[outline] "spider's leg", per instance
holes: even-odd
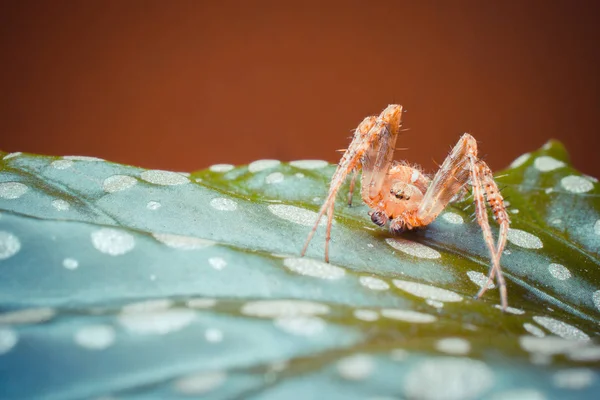
[[[469,134],[463,135],[442,164],[440,168],[433,178],[424,196],[417,213],[418,218],[423,226],[427,225],[434,221],[443,210],[452,200],[455,196],[463,191],[469,180],[470,176],[470,171],[468,155],[469,143],[474,140]]]
[[[335,199],[342,184],[350,172],[363,168],[363,184],[365,180],[365,174],[369,176],[367,185],[370,190],[376,189],[378,195],[379,189],[383,184],[384,179],[391,164],[396,138],[400,130],[402,111],[402,107],[398,105],[390,105],[377,117],[368,117],[363,120],[356,130],[353,140],[341,160],[332,178],[328,195],[318,214],[317,218],[302,250],[301,255],[305,255],[309,244],[316,231],[319,223],[324,214],[328,213],[327,234],[325,248],[325,258],[328,262],[329,254],[329,246],[331,227],[333,220],[333,215]]]
[[[350,183],[348,195],[348,206],[351,206],[352,204],[352,200],[353,194],[355,187],[355,182],[359,171],[356,167],[353,172],[353,174]]]
[[[395,148],[397,138],[401,131],[401,121],[403,109],[400,105],[389,105],[380,115],[377,119],[372,131],[369,135],[369,146],[362,159],[361,196],[363,200],[372,209],[376,208],[382,198],[382,189],[393,163],[393,155]]]
[[[334,207],[334,203],[333,202],[327,212],[327,224],[326,231],[325,252],[325,261],[329,263],[329,247],[331,235],[331,230],[333,222]]]
[[[486,201],[483,193],[490,179],[487,175],[488,167],[477,158],[477,145],[475,139],[470,134],[464,134],[446,159],[433,179],[431,184],[424,197],[417,214],[422,225],[429,225],[450,202],[454,196],[462,190],[470,181],[475,207],[476,218],[480,227],[491,258],[491,267],[489,272],[488,281],[491,281],[497,274],[503,310],[507,308],[506,289],[500,266],[500,259],[506,240],[506,234],[508,227],[508,220],[498,219],[500,226],[500,234],[497,246],[502,249],[496,249],[488,219],[486,207]],[[479,293],[478,298],[487,290],[487,283]],[[492,191],[498,192],[497,188],[490,187]],[[496,211],[492,205],[495,215]]]
[[[328,222],[328,231],[330,231],[332,222],[335,199],[342,184],[349,173],[360,165],[362,157],[369,146],[369,133],[375,124],[376,117],[367,117],[361,123],[356,130],[352,142],[342,157],[332,177],[327,197],[318,213],[317,217],[312,229],[308,235],[300,256],[305,256],[309,244],[313,237],[323,216],[327,212],[329,213]],[[326,261],[328,261],[328,250],[329,240],[326,240]]]
[[[471,174],[471,179],[477,219],[482,231],[487,246],[490,252],[492,265],[489,271],[488,278],[486,282],[475,297],[480,298],[487,290],[489,285],[496,275],[499,288],[502,309],[505,310],[508,306],[506,284],[501,270],[500,259],[506,243],[509,222],[500,192],[492,177],[491,171],[485,162],[477,159],[476,154],[476,147],[468,154]],[[500,224],[500,231],[497,245],[494,245],[493,237],[490,228],[486,206],[486,201],[490,206],[498,223]],[[483,193],[484,189],[487,197],[487,201]]]
[[[486,292],[489,283],[493,278],[496,273],[501,274],[500,269],[499,260],[488,219],[488,217],[485,198],[484,198],[480,165],[476,155],[469,155],[469,162],[471,173],[471,183],[473,191],[473,196],[475,207],[475,213],[477,221],[481,228],[486,245],[489,249],[492,265],[489,271],[488,279],[477,294],[478,299]],[[506,300],[502,295],[502,288],[501,291],[501,297],[502,307],[506,309]],[[500,284],[500,278],[498,283]]]
[[[496,248],[497,268],[491,270],[486,283],[478,293],[476,298],[480,298],[485,292],[489,284],[493,281],[494,275],[496,275],[500,292],[503,310],[507,308],[507,295],[506,286],[499,261],[506,244],[509,225],[510,221],[504,204],[504,200],[489,168],[483,161],[479,161],[479,171],[482,185],[486,193],[486,200],[492,210],[494,217],[500,228]]]

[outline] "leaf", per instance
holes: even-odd
[[[347,186],[340,191],[332,233],[331,264],[323,263],[324,226],[316,233],[306,258],[298,255],[326,193],[333,166],[311,160],[286,163],[265,159],[240,167],[220,165],[190,174],[146,170],[85,157],[55,157],[0,152],[0,398],[87,399],[110,395],[119,398],[172,398],[195,396],[206,398],[402,398],[417,399],[512,398],[593,398],[599,389],[600,235],[600,191],[597,181],[574,170],[562,145],[552,140],[538,151],[520,157],[496,178],[510,204],[512,228],[502,263],[508,283],[510,312],[500,312],[498,290],[490,289],[482,300],[473,300],[490,261],[478,225],[472,221],[469,199],[454,204],[429,227],[397,238],[369,222],[368,209],[356,194],[351,208],[346,205]]]

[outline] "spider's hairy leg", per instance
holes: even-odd
[[[438,171],[433,178],[427,190],[419,207],[417,215],[423,226],[428,225],[436,219],[437,217],[453,199],[456,195],[462,192],[465,188],[469,180],[470,176],[469,162],[467,154],[470,135],[464,134],[459,140],[451,152],[446,158]]]
[[[499,262],[506,244],[510,221],[505,207],[503,198],[499,189],[493,178],[493,174],[485,162],[479,161],[479,170],[482,185],[486,193],[486,201],[492,210],[494,217],[500,228],[498,238],[496,245],[496,254],[498,261],[498,269],[491,271],[485,284],[476,295],[479,299],[485,292],[497,273],[498,284],[501,294],[501,299],[506,299],[507,297],[505,281],[501,271]],[[504,310],[507,305],[505,301],[503,305]]]
[[[353,193],[355,188],[355,184],[359,170],[356,167],[353,172],[353,174],[350,183],[348,195],[348,206],[351,206],[352,204]]]
[[[489,271],[488,278],[486,282],[478,293],[476,297],[479,298],[485,293],[489,284],[496,275],[499,288],[502,309],[506,310],[508,306],[507,297],[507,291],[505,281],[501,271],[500,260],[506,241],[509,221],[507,217],[502,198],[496,185],[491,176],[491,172],[488,166],[482,161],[477,158],[477,148],[475,140],[471,137],[468,154],[471,180],[477,220],[482,230],[483,236],[490,253],[492,264]],[[488,201],[500,225],[500,233],[498,241],[499,249],[494,243],[488,219],[484,189],[487,196],[492,196]]]
[[[370,144],[362,160],[361,195],[364,201],[371,207],[378,202],[381,196],[381,191],[389,171],[393,163],[393,155],[395,148],[397,138],[401,130],[401,122],[403,111],[402,105],[389,105],[378,117],[375,125],[372,129],[372,133],[369,134]]]
[[[329,261],[329,239],[332,222],[335,199],[340,188],[348,174],[353,170],[358,169],[362,162],[362,158],[370,143],[369,138],[369,134],[376,122],[376,118],[372,116],[364,119],[359,125],[355,132],[352,142],[342,157],[332,177],[327,197],[318,213],[316,220],[312,229],[308,235],[300,256],[305,256],[309,244],[313,237],[323,216],[327,213],[328,217],[327,235],[325,246],[325,261]]]
[[[432,222],[451,201],[454,196],[462,191],[470,181],[475,208],[475,214],[491,257],[491,266],[488,277],[490,281],[497,274],[503,310],[507,308],[506,286],[500,270],[500,259],[506,240],[506,234],[508,227],[508,219],[496,217],[500,225],[500,234],[498,244],[503,248],[499,252],[496,247],[488,220],[484,191],[491,178],[491,171],[487,177],[488,166],[477,158],[477,143],[471,135],[465,133],[459,140],[434,177],[424,197],[417,214],[422,225],[427,225]],[[498,194],[497,186],[492,190]],[[495,199],[501,199],[501,197],[491,197]],[[504,209],[503,203],[499,202],[502,208]],[[485,288],[481,293],[485,292]]]

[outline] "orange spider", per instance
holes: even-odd
[[[506,243],[509,221],[502,196],[487,164],[478,158],[476,140],[468,133],[463,134],[432,180],[419,169],[392,159],[397,137],[401,129],[402,105],[390,105],[377,117],[371,116],[364,119],[356,129],[352,142],[342,157],[332,178],[327,197],[319,212],[314,226],[308,236],[301,254],[303,257],[322,217],[327,214],[325,261],[329,263],[329,245],[335,198],[342,184],[350,172],[353,172],[348,201],[350,205],[358,170],[362,169],[361,195],[366,204],[373,210],[369,214],[373,222],[381,227],[389,223],[390,233],[395,234],[431,224],[448,204],[470,184],[472,188],[477,220],[482,230],[485,242],[490,252],[491,264],[487,281],[476,295],[481,298],[496,275],[500,292],[502,308],[507,308],[507,291],[500,264],[500,259]],[[489,205],[500,228],[498,241],[494,244],[485,204]]]

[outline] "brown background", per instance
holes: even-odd
[[[345,1],[341,2],[277,1],[45,1],[1,1],[0,6],[0,149],[59,155],[90,155],[155,169],[192,170],[223,162],[239,164],[261,158],[294,159],[320,158],[335,162],[339,157],[333,150],[346,146],[351,131],[365,115],[377,113],[389,103],[398,102],[406,106],[405,126],[410,128],[397,145],[411,149],[396,156],[420,163],[431,171],[465,130],[470,132],[480,141],[480,151],[495,170],[504,167],[517,156],[540,146],[550,137],[565,142],[578,169],[600,177],[599,146],[600,72],[598,6],[593,1]]]

